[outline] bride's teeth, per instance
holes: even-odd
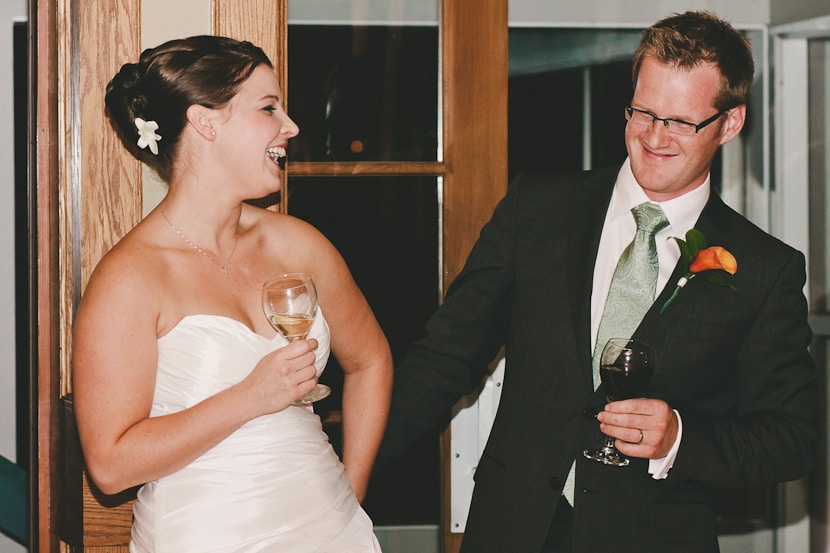
[[[283,169],[285,168],[286,152],[285,148],[281,147],[271,147],[266,150],[267,156],[279,165]]]

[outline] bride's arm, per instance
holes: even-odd
[[[321,256],[316,259],[313,277],[318,284],[320,301],[331,331],[332,351],[344,371],[344,383],[342,407],[343,463],[352,487],[359,500],[364,499],[372,466],[382,438],[388,416],[392,383],[392,359],[387,340],[363,295],[353,280],[344,261],[331,245],[323,245]]]
[[[344,378],[342,427],[344,444],[343,449],[343,461],[353,489],[358,499],[362,501],[365,497],[371,471],[383,434],[387,420],[391,395],[392,363],[385,338],[380,331],[368,330],[372,325],[364,325],[365,331],[358,336],[366,336],[366,340],[360,340],[363,350],[361,358],[347,361],[342,364],[345,374]]]

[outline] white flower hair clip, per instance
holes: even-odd
[[[155,121],[146,121],[141,118],[135,118],[135,124],[138,130],[139,138],[136,144],[142,149],[143,149],[149,146],[150,151],[155,155],[158,155],[158,150],[157,141],[161,140],[161,136],[154,132],[159,128],[158,125]]]

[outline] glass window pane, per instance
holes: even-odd
[[[345,162],[368,161],[437,161],[438,135],[438,26],[373,25],[369,26],[289,24],[288,39],[288,111],[302,131],[289,144],[289,159],[293,161],[336,161]]]
[[[549,171],[556,172],[605,167],[622,162],[626,156],[624,137],[625,125],[624,110],[634,94],[631,79],[631,60],[641,35],[640,29],[510,27],[509,32],[509,78],[508,167],[511,178],[520,172]],[[750,167],[750,173],[762,180],[761,132],[760,109],[751,110],[741,141],[750,145],[741,153],[739,162]],[[712,167],[712,185],[721,193],[724,169],[723,152],[719,151]],[[760,105],[762,65],[756,60],[756,84],[750,93],[750,107]],[[762,37],[758,32],[748,31],[747,35],[759,52]]]
[[[394,359],[399,361],[409,343],[423,336],[427,319],[438,306],[439,296],[437,179],[433,177],[382,178],[376,177],[289,177],[288,207],[290,214],[311,223],[326,235],[343,256],[388,338]],[[376,525],[437,524],[439,519],[439,439],[436,433],[415,444],[407,453],[372,480],[365,507]],[[320,381],[332,386],[332,395],[314,406],[323,419],[329,412],[340,410],[342,394],[342,370],[332,357]],[[340,451],[340,427],[335,424],[325,427],[336,450]]]
[[[810,115],[809,136],[810,228],[810,268],[811,274],[809,279],[811,307],[814,312],[826,314],[830,311],[827,298],[830,291],[830,256],[828,252],[828,238],[830,231],[830,168],[830,98],[830,39],[816,39],[809,42],[809,111]]]
[[[810,274],[808,279],[809,293],[815,335],[812,350],[814,358],[821,374],[826,374],[830,365],[830,341],[827,336],[830,325],[830,249],[830,147],[830,73],[830,39],[810,39],[809,46],[809,145],[810,232],[809,241],[809,264]],[[826,495],[826,483],[824,483],[824,492]]]
[[[632,97],[631,74],[631,59],[640,35],[640,30],[510,27],[509,32],[509,108],[508,128],[509,172],[511,177],[520,172],[547,171],[567,171],[606,166],[625,160],[624,129],[625,125],[624,110]]]

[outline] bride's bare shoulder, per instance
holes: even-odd
[[[320,231],[309,223],[291,215],[250,206],[246,206],[244,216],[252,222],[251,226],[257,228],[261,233],[262,239],[270,243],[278,240],[282,242],[291,241],[297,246],[298,242],[310,244],[326,240]]]
[[[145,296],[145,302],[157,294],[164,279],[165,268],[168,264],[167,257],[159,240],[151,226],[139,223],[109,250],[96,265],[91,275],[84,294],[93,293],[100,288],[108,294],[116,294],[120,291],[135,297]]]

